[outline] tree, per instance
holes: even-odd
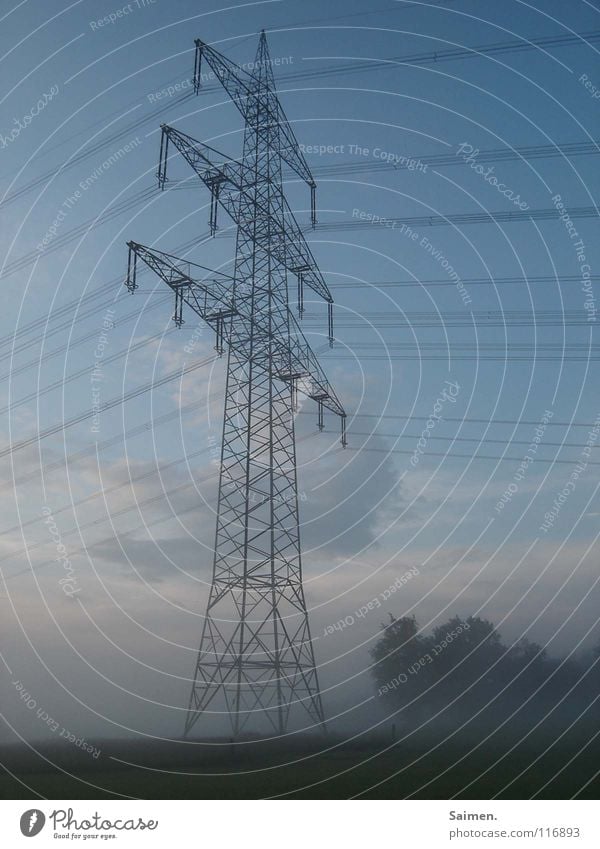
[[[400,707],[408,706],[405,711],[405,716],[414,713],[419,703],[419,696],[431,682],[431,677],[427,670],[429,651],[431,639],[420,634],[418,624],[414,616],[407,616],[396,619],[390,614],[389,624],[382,624],[382,635],[371,652],[374,663],[372,671],[378,686],[377,695]]]

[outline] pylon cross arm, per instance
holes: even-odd
[[[263,324],[248,314],[244,300],[234,306],[233,280],[228,287],[218,282],[213,290],[202,282],[191,277],[186,268],[203,268],[178,258],[133,242],[128,242],[129,247],[136,259],[139,258],[165,282],[185,304],[210,325],[220,324],[219,332],[227,344],[244,352],[248,349],[243,336],[231,332],[232,324],[222,320],[239,315],[247,325],[250,320],[271,342],[269,355],[276,377],[291,384],[301,394],[318,402],[335,414],[344,417],[345,412],[317,359],[288,306],[289,321],[292,332],[289,342],[281,336],[269,332],[267,323]],[[255,355],[256,363],[265,366],[265,353]]]
[[[196,50],[194,80],[194,90],[198,93],[201,87],[201,60],[205,60],[246,121],[251,122],[255,107],[255,101],[259,95],[255,78],[209,45],[196,38]],[[267,107],[269,120],[278,127],[282,138],[275,151],[298,176],[310,186],[315,186],[314,179],[289,122],[273,90]]]
[[[171,141],[208,188],[212,191],[216,175],[220,175],[221,179],[218,201],[232,219],[247,235],[255,238],[258,244],[270,253],[276,260],[294,274],[301,270],[304,284],[329,303],[334,301],[296,219],[283,193],[280,198],[284,212],[285,230],[278,245],[272,234],[281,230],[281,223],[275,219],[266,206],[256,202],[242,178],[242,164],[236,160],[228,159],[220,152],[167,125],[163,125],[163,134]],[[263,238],[253,230],[256,211],[272,223],[271,233]],[[240,193],[255,212],[251,215],[246,215],[239,201]],[[226,160],[223,165],[215,164],[213,156]],[[166,151],[167,145],[161,145],[161,150]]]
[[[200,316],[211,324],[235,312],[234,301],[234,282],[232,278],[166,253],[152,249],[131,240],[128,244],[130,255],[126,285],[132,291],[136,289],[137,262],[139,258],[153,271]],[[210,272],[211,280],[199,280],[191,276],[192,270]]]

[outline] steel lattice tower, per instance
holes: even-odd
[[[205,43],[196,40],[194,83],[199,92],[203,56],[238,108],[245,122],[242,159],[232,160],[171,127],[163,125],[158,176],[160,187],[165,188],[170,142],[182,154],[211,192],[211,229],[214,235],[219,203],[237,224],[235,274],[230,278],[131,241],[127,286],[134,291],[139,257],[175,291],[175,322],[181,325],[184,302],[216,329],[218,352],[227,351],[227,374],[212,581],[185,725],[186,736],[204,711],[222,701],[236,736],[256,712],[266,716],[277,733],[285,733],[291,709],[298,705],[308,713],[310,724],[324,727],[324,716],[302,582],[294,419],[298,391],[318,402],[318,426],[322,429],[324,407],[341,416],[343,445],[345,413],[288,305],[288,273],[297,278],[298,312],[302,315],[305,284],[328,303],[329,337],[332,344],[332,298],[283,193],[281,164],[286,163],[310,185],[313,226],[315,183],[277,97],[266,38],[262,32],[252,73],[246,73]]]

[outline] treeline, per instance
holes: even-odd
[[[497,729],[502,723],[505,730],[540,727],[558,724],[565,728],[574,725],[600,725],[600,649],[577,657],[553,658],[538,644],[524,638],[513,644],[506,644],[492,623],[478,617],[452,618],[426,635],[419,632],[419,625],[414,617],[393,618],[390,614],[390,621],[382,626],[382,633],[371,652],[376,693],[381,705],[394,714],[402,725],[415,727],[429,720],[447,727],[467,722],[472,728],[481,724]]]

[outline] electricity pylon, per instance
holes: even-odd
[[[325,408],[340,416],[345,446],[345,413],[288,305],[288,272],[297,278],[298,310],[302,316],[305,284],[328,304],[329,341],[333,343],[332,298],[282,190],[282,161],[310,185],[313,226],[315,183],[277,97],[266,39],[262,32],[252,73],[247,73],[206,44],[196,40],[194,87],[199,90],[203,57],[242,114],[245,124],[242,159],[234,160],[172,128],[163,124],[158,174],[159,186],[165,188],[170,143],[179,151],[211,192],[211,232],[216,230],[217,209],[220,205],[238,226],[234,278],[130,241],[128,289],[135,290],[138,258],[148,265],[175,292],[175,323],[182,325],[184,303],[216,331],[216,350],[227,353],[227,373],[212,581],[185,725],[186,736],[202,714],[221,700],[237,736],[255,714],[265,715],[277,734],[285,733],[292,708],[299,706],[308,712],[310,725],[324,727],[324,716],[302,582],[294,418],[298,392],[318,402],[318,427],[322,429]]]

